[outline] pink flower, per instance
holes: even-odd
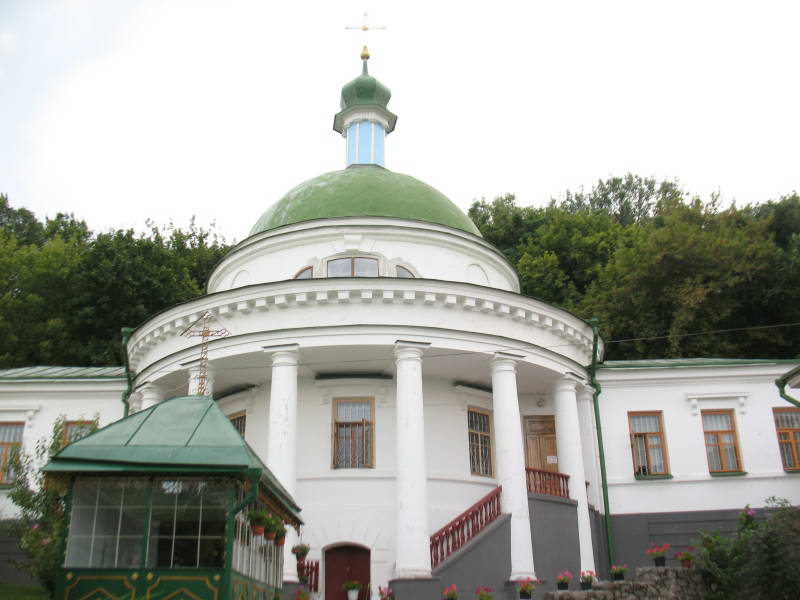
[[[39,525],[37,524],[33,524],[35,525],[32,525],[31,529],[33,530],[37,530],[39,529]]]

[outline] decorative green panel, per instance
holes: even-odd
[[[62,569],[57,578],[55,600],[228,600],[228,596],[222,592],[222,569],[164,569],[156,570],[142,569],[132,570],[110,569]]]
[[[273,600],[280,591],[263,583],[234,572],[232,575],[232,591],[231,600]]]

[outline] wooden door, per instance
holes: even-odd
[[[526,466],[551,472],[558,472],[554,416],[546,415],[542,416],[525,417],[526,461]]]
[[[359,600],[368,600],[367,589],[370,582],[370,552],[367,548],[349,545],[343,545],[326,550],[324,556],[325,586],[324,590],[325,600],[347,600],[346,593],[341,589],[346,580],[357,580],[362,586],[359,596]]]

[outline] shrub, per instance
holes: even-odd
[[[737,530],[733,536],[723,536],[717,532],[702,534],[701,543],[696,550],[695,565],[702,575],[709,589],[707,600],[767,599],[772,600],[790,600],[797,597],[797,591],[800,587],[800,569],[796,569],[800,561],[800,507],[793,507],[788,501],[771,498],[767,500],[766,518],[758,520],[754,510],[747,506],[740,514],[737,521]]]

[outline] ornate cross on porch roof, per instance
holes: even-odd
[[[195,337],[201,337],[200,359],[197,391],[198,395],[206,395],[208,364],[208,347],[210,338],[215,337],[226,337],[231,333],[223,327],[211,330],[210,326],[211,322],[216,320],[214,316],[207,310],[203,315],[185,329],[180,335],[188,338]]]

